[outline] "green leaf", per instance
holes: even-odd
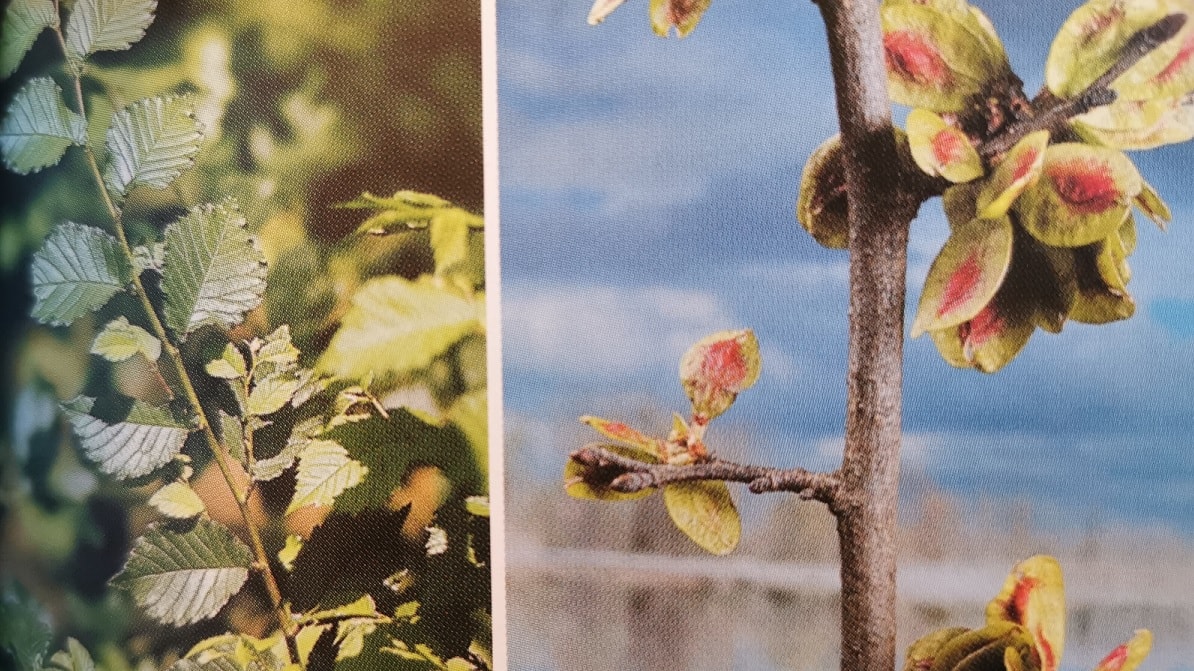
[[[16,664],[16,671],[41,671],[43,660],[53,635],[46,623],[49,618],[20,584],[7,579],[3,584],[0,594],[0,633],[0,652],[5,652]]]
[[[66,47],[68,58],[77,63],[96,52],[125,50],[142,38],[153,19],[153,14],[157,4],[156,0],[78,0],[66,23]]]
[[[1042,663],[1042,671],[1055,671],[1064,649],[1065,615],[1064,581],[1060,565],[1055,558],[1047,555],[1036,555],[1017,564],[1010,573],[998,595],[987,605],[986,614],[988,625],[1013,623],[1024,628],[1031,636]]]
[[[112,362],[124,361],[139,353],[151,362],[157,361],[161,353],[161,342],[142,328],[129,323],[126,317],[121,316],[105,325],[93,342],[90,352],[99,355]]]
[[[470,229],[470,220],[476,216],[460,209],[451,209],[433,217],[429,223],[430,245],[433,251],[436,275],[441,275],[467,258]]]
[[[65,222],[55,227],[40,250],[34,254],[31,270],[31,280],[35,303],[31,315],[41,323],[52,325],[68,325],[78,318],[105,305],[109,299],[132,280],[132,268],[120,250],[117,239],[98,229],[69,222]]]
[[[210,375],[217,378],[231,380],[244,378],[248,374],[244,358],[234,344],[227,343],[220,358],[209,361],[205,366],[205,371]]]
[[[976,218],[954,230],[931,266],[922,291],[917,314],[911,333],[914,338],[925,332],[956,326],[975,317],[991,300],[1002,284],[1011,265],[1014,235],[1010,219],[1006,216],[993,220]]]
[[[424,368],[466,335],[480,331],[483,327],[477,318],[477,303],[482,297],[470,298],[430,281],[413,282],[395,275],[370,279],[356,293],[339,329],[333,337],[317,366],[320,371],[347,378],[359,378],[371,372],[379,374],[390,372],[401,374]]]
[[[1026,345],[1035,328],[1036,304],[1031,295],[1022,289],[1020,278],[1009,277],[1005,284],[992,300],[971,319],[957,326],[929,332],[938,350],[947,362],[956,367],[974,368],[985,373],[994,373],[1011,361]]]
[[[3,29],[0,33],[0,79],[9,77],[15,72],[24,56],[45,28],[57,25],[58,17],[52,0],[12,0],[5,12],[3,23]]]
[[[1142,189],[1142,179],[1132,161],[1119,151],[1080,143],[1064,143],[1050,146],[1046,151],[1041,177],[1037,183],[1026,190],[1016,204],[1019,220],[1024,229],[1045,244],[1062,247],[1080,247],[1105,239],[1119,228],[1130,211],[1130,207]]]
[[[619,469],[608,470],[597,467],[589,467],[569,458],[565,465],[563,477],[566,493],[574,498],[588,500],[621,501],[644,498],[651,495],[655,490],[650,488],[631,493],[619,492],[610,488],[611,481],[623,472]],[[647,463],[661,463],[658,456],[638,447],[629,445],[608,445],[602,447],[621,456]]]
[[[796,212],[798,221],[819,244],[828,248],[846,249],[848,241],[847,207],[845,173],[842,161],[842,149],[840,135],[834,135],[821,144],[811,155],[803,169]]]
[[[1173,98],[1156,98],[1137,101],[1131,100],[1117,100],[1112,104],[1098,107],[1071,120],[1071,127],[1085,140],[1108,147],[1124,150],[1142,150],[1169,144],[1181,143],[1194,138],[1194,99],[1189,94]]]
[[[712,554],[719,555],[727,554],[737,547],[741,532],[741,521],[726,484],[720,481],[697,481],[671,484],[664,486],[663,496],[669,515],[678,528],[697,544]]]
[[[247,403],[247,411],[250,415],[261,416],[267,415],[279,410],[287,404],[298,390],[303,382],[287,373],[282,373],[267,376],[256,383],[250,392]]]
[[[219,409],[218,414],[220,420],[221,434],[221,443],[237,461],[245,460],[245,450],[242,424],[239,418],[227,414]]]
[[[1011,70],[1002,46],[979,14],[925,4],[898,2],[887,2],[882,7],[883,44],[887,68],[889,93],[892,100],[900,104],[940,112],[961,111],[972,97],[983,92],[987,83],[1006,76]]]
[[[300,353],[292,344],[289,325],[283,324],[265,337],[254,351],[254,360],[257,365],[268,363],[285,369],[297,363]]]
[[[239,324],[246,313],[260,305],[266,285],[265,280],[266,270],[264,256],[247,232],[245,220],[232,199],[218,205],[205,205],[192,208],[189,213],[165,229],[166,252],[162,285],[165,296],[164,316],[166,323],[181,339],[205,324],[229,327]]]
[[[165,247],[164,243],[157,242],[149,244],[137,246],[133,248],[133,264],[138,273],[152,270],[160,274],[164,261]]]
[[[447,416],[463,433],[473,449],[478,467],[483,476],[487,479],[488,467],[488,422],[487,389],[481,388],[464,394],[457,398],[448,411]]]
[[[581,416],[580,421],[594,429],[605,437],[630,445],[657,457],[665,453],[664,443],[662,439],[649,436],[623,423],[592,416]]]
[[[0,122],[0,153],[7,168],[19,174],[29,174],[58,163],[70,145],[85,145],[87,138],[86,122],[82,117],[66,107],[62,100],[62,90],[51,78],[39,77],[29,81],[15,95]]]
[[[124,479],[146,475],[169,462],[179,453],[191,429],[173,418],[168,410],[152,406],[136,400],[125,420],[111,425],[89,414],[94,404],[94,398],[80,396],[61,405],[86,455],[105,473]]]
[[[1101,264],[1099,259],[1106,251],[1103,245],[1099,244],[1073,249],[1070,256],[1066,259],[1070,264],[1069,268],[1076,278],[1077,290],[1069,317],[1077,322],[1091,324],[1104,324],[1129,318],[1135,313],[1135,303],[1128,293],[1108,285],[1104,277],[1107,260],[1103,259]]]
[[[470,496],[465,499],[465,508],[471,515],[482,517],[490,518],[490,506],[489,497],[485,496]]]
[[[1161,198],[1158,192],[1148,183],[1142,180],[1142,189],[1135,199],[1133,204],[1159,227],[1162,231],[1166,230],[1167,225],[1172,219],[1172,214],[1167,204]]]
[[[330,506],[341,492],[358,484],[363,480],[369,469],[349,456],[346,449],[332,440],[316,440],[307,445],[299,459],[294,497],[286,511],[286,515],[306,505]]]
[[[67,638],[67,649],[55,653],[50,659],[46,671],[95,671],[95,663],[87,650],[80,642],[73,638]]]
[[[1050,135],[1047,129],[1031,133],[1022,138],[1004,157],[988,179],[983,184],[977,195],[976,208],[982,218],[996,219],[1006,214],[1025,189],[1037,182],[1043,168]]]
[[[104,181],[110,193],[125,197],[135,186],[142,185],[160,189],[167,186],[192,164],[202,138],[201,126],[195,117],[191,100],[180,97],[144,99],[117,112],[107,133],[106,147],[110,156],[104,174]]]
[[[941,176],[953,183],[963,183],[982,177],[985,171],[982,162],[969,137],[959,128],[949,125],[939,116],[930,111],[917,108],[909,113],[906,123],[909,143],[913,158],[922,171],[931,176]]]
[[[148,504],[165,516],[176,519],[190,519],[205,511],[205,505],[198,495],[184,482],[172,482],[162,487],[149,498]]]
[[[685,37],[693,31],[705,12],[711,4],[711,0],[651,0],[649,8],[653,31],[661,37],[667,37],[674,27],[678,37]]]
[[[904,671],[924,671],[931,668],[935,659],[945,645],[951,640],[971,630],[964,627],[951,627],[932,632],[916,640],[906,651]]]
[[[238,592],[248,578],[249,567],[253,560],[250,550],[225,527],[206,518],[199,518],[191,531],[181,533],[153,525],[145,535],[137,539],[125,567],[112,581],[112,585],[129,590],[137,604],[145,609],[149,616],[163,623],[181,626],[212,617]]]
[[[757,380],[761,372],[762,364],[757,340],[752,330],[721,331],[705,337],[690,347],[681,358],[679,372],[680,381],[692,404],[694,416],[708,420],[720,415],[731,406],[739,393],[752,386]]]

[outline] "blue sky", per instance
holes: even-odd
[[[727,456],[756,462],[832,468],[839,457],[844,398],[846,254],[819,248],[797,225],[793,212],[801,169],[811,150],[837,128],[822,24],[812,2],[716,2],[689,38],[662,40],[651,35],[645,0],[630,0],[598,28],[585,25],[588,4],[505,0],[498,5],[504,355],[507,424],[519,446],[512,453],[510,479],[556,482],[566,453],[589,437],[575,424],[581,413],[634,414],[636,406],[683,410],[686,403],[675,377],[678,357],[691,342],[715,329],[755,328],[763,350],[764,376],[710,432],[715,448],[721,430]],[[1100,328],[1070,323],[1058,337],[1038,331],[1019,358],[994,377],[953,369],[942,361],[927,337],[907,343],[905,395],[906,459],[947,489],[966,496],[1031,497],[1052,514],[1046,525],[1082,527],[1091,517],[1166,525],[1194,538],[1194,394],[1194,204],[1188,186],[1194,147],[1186,145],[1133,155],[1145,176],[1172,206],[1176,218],[1165,235],[1143,221],[1130,290],[1139,305],[1134,319]],[[984,3],[1029,94],[1039,89],[1044,58],[1070,3]],[[947,235],[939,202],[926,203],[912,229],[908,305],[915,306],[929,264]]]

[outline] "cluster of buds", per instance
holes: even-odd
[[[1056,36],[1046,63],[1046,89],[1032,100],[1026,98],[989,19],[963,0],[886,0],[881,8],[890,95],[894,102],[911,107],[905,131],[897,131],[897,146],[942,192],[951,234],[929,270],[912,329],[913,337],[929,332],[943,358],[954,365],[993,373],[1019,354],[1037,327],[1056,334],[1068,320],[1096,325],[1131,317],[1136,307],[1126,287],[1131,276],[1127,260],[1137,244],[1135,209],[1164,229],[1170,211],[1122,150],[1146,149],[1194,138],[1194,23],[1186,20],[1194,8],[1193,0],[1092,0],[1072,13]],[[847,245],[846,193],[840,140],[834,136],[813,153],[802,180],[796,216],[818,243],[841,249]]]

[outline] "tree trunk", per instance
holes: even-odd
[[[895,666],[896,521],[898,500],[904,298],[908,228],[919,204],[901,186],[900,164],[890,114],[878,4],[871,0],[821,0],[819,5],[827,27],[843,147],[847,183],[850,261],[849,337],[845,452],[840,473],[841,485],[832,507],[837,516],[841,557],[842,599],[842,671],[892,671]]]

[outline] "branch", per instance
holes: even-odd
[[[979,152],[985,159],[1008,151],[1023,137],[1038,130],[1055,129],[1073,117],[1086,113],[1098,107],[1111,104],[1117,99],[1117,93],[1110,87],[1116,80],[1154,50],[1177,35],[1187,22],[1187,16],[1181,12],[1166,16],[1150,26],[1139,31],[1132,36],[1122,50],[1118,60],[1076,97],[1064,100],[1056,98],[1047,88],[1034,100],[1034,107],[1039,105],[1043,108],[1031,118],[1010,125],[1000,134],[980,147]]]
[[[792,492],[807,500],[817,500],[832,505],[838,490],[838,479],[836,473],[814,472],[799,468],[788,469],[740,464],[715,458],[709,461],[687,466],[647,463],[621,456],[596,442],[581,448],[570,455],[573,460],[591,468],[599,469],[612,476],[609,488],[622,493],[633,493],[674,483],[707,480],[746,483],[751,493]]]
[[[172,364],[189,404],[195,413],[206,443],[226,483],[233,495],[248,533],[255,558],[254,567],[260,572],[287,645],[290,661],[297,662],[299,658],[294,632],[294,623],[280,590],[279,584],[270,567],[270,561],[248,506],[248,494],[239,489],[229,463],[227,450],[215,435],[178,348],[174,345],[150,300],[138,273],[133,273],[132,282],[134,291],[146,315],[154,334],[158,339]],[[88,143],[83,148],[92,177],[98,188],[110,217],[122,252],[130,264],[135,267],[134,255],[123,226],[122,214],[105,185],[95,154]],[[80,76],[71,72],[78,114],[86,119],[86,109]],[[68,53],[60,22],[54,29],[60,47],[65,58]],[[61,11],[56,0],[55,11]]]

